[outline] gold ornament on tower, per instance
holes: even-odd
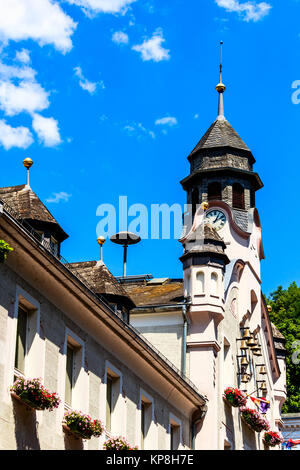
[[[33,160],[32,159],[28,157],[29,158],[26,158],[23,160],[23,164],[26,169],[30,169],[33,164]]]
[[[203,202],[201,205],[201,207],[203,211],[207,211],[209,207],[209,203],[207,202]]]
[[[97,242],[100,246],[100,261],[103,261],[103,246],[106,240],[105,237],[101,236],[100,235],[97,239]]]

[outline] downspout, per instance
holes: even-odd
[[[197,426],[202,422],[206,415],[207,411],[207,406],[205,403],[200,409],[195,412],[194,416],[196,416],[192,420],[191,432],[192,436],[192,450],[196,450],[195,447],[195,442]]]
[[[190,297],[184,299],[184,302],[182,306],[183,326],[183,335],[182,356],[182,374],[186,376],[186,364],[187,344],[187,329],[188,325],[187,312],[187,307],[190,305],[191,301]]]

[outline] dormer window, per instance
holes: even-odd
[[[59,251],[59,245],[57,240],[52,236],[50,238],[50,248],[51,252],[54,256],[58,257]]]
[[[208,185],[208,201],[215,200],[222,200],[222,191],[221,184],[217,182],[213,182]]]

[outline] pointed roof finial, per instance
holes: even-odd
[[[27,182],[26,186],[29,187],[30,187],[29,175],[29,171],[31,167],[33,164],[33,162],[31,158],[26,158],[23,160],[23,164],[24,166],[27,170]]]
[[[220,43],[220,81],[216,87],[217,92],[218,90],[219,96],[218,116],[218,120],[225,120],[224,111],[223,93],[225,92],[226,88],[222,81],[222,66],[223,68],[222,62],[223,42],[222,40]]]

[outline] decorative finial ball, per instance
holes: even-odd
[[[32,159],[28,157],[29,158],[25,158],[23,161],[23,164],[25,168],[30,169],[33,164],[33,160]]]
[[[269,305],[267,307],[268,312],[271,313],[272,311],[272,307],[273,306]]]
[[[103,246],[106,240],[105,237],[101,236],[100,235],[97,239],[97,243],[102,246],[102,244]]]
[[[209,203],[207,202],[203,202],[201,205],[202,210],[206,211],[206,209],[207,211],[209,207]]]
[[[224,93],[226,89],[226,87],[223,83],[219,83],[216,87],[216,89],[218,92],[219,93]]]

